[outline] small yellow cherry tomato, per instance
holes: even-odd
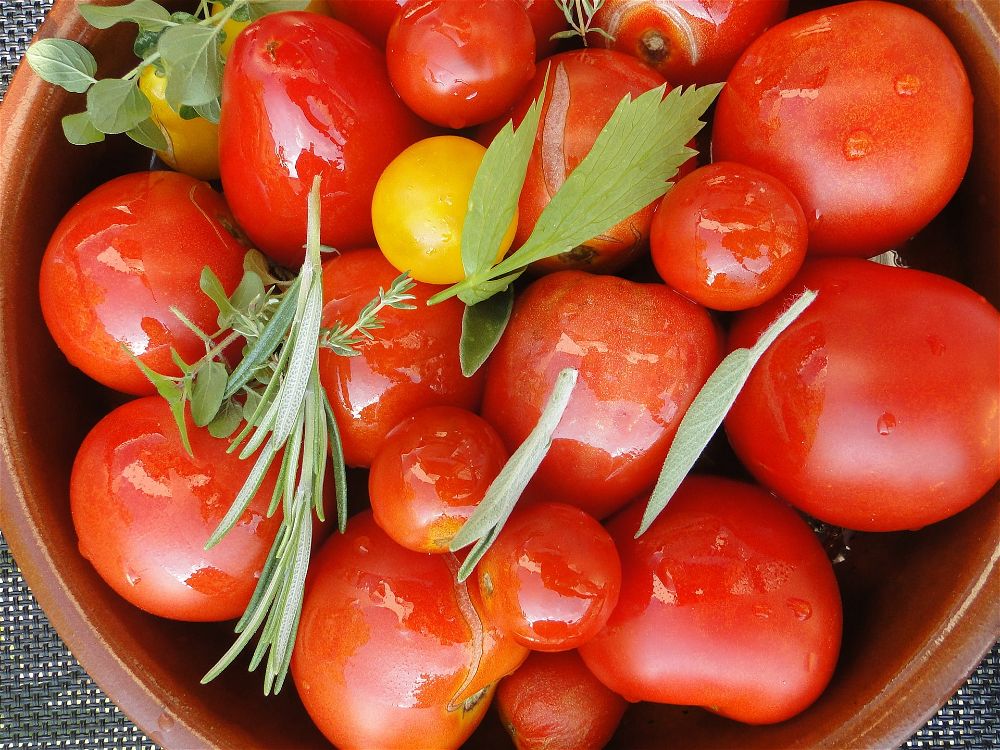
[[[200,117],[185,120],[170,106],[165,97],[167,77],[153,65],[149,65],[140,73],[139,86],[151,104],[151,118],[167,140],[167,149],[157,152],[161,159],[175,169],[202,180],[218,179],[219,173],[218,126]]]
[[[419,141],[405,150],[388,165],[376,185],[372,206],[373,227],[378,244],[388,261],[400,271],[408,271],[415,280],[435,284],[452,284],[465,278],[461,257],[462,230],[473,181],[486,149],[476,142],[457,136],[438,136]],[[516,212],[497,250],[496,260],[501,259],[512,243],[517,223]]]
[[[220,46],[220,53],[223,59],[227,58],[237,36],[251,22],[247,21],[238,21],[231,18],[222,26],[225,37]],[[332,17],[332,14],[326,0],[311,0],[304,10],[310,12]],[[211,15],[215,16],[225,11],[225,6],[217,2],[212,5]]]

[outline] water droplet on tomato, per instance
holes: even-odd
[[[936,335],[931,335],[927,337],[926,341],[930,348],[933,355],[938,356],[943,355],[946,349],[946,346],[942,340]]]
[[[856,130],[849,134],[844,143],[843,150],[846,159],[852,161],[864,158],[870,152],[874,145],[872,137],[867,131],[861,130]]]
[[[769,607],[765,605],[761,604],[755,604],[752,609],[754,615],[759,618],[765,620],[770,617],[771,611]]]
[[[890,434],[896,426],[896,418],[892,414],[885,412],[878,418],[877,427],[879,434],[885,436]]]
[[[792,612],[795,617],[800,621],[806,621],[812,616],[812,610],[811,606],[807,601],[797,598],[789,598],[786,602],[786,604]]]
[[[920,90],[922,83],[921,79],[917,76],[913,74],[902,74],[895,80],[895,89],[898,95],[903,96],[913,96]]]
[[[129,567],[126,571],[126,580],[130,586],[136,586],[141,580],[141,576]]]

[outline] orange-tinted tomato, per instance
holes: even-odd
[[[536,651],[511,675],[501,681],[496,691],[496,703],[501,720],[513,740],[517,750],[600,750],[610,741],[627,707],[627,702],[599,681],[588,669],[577,652],[545,653]]]
[[[253,463],[227,452],[228,442],[212,437],[206,429],[187,423],[193,455],[186,453],[167,402],[157,396],[134,400],[112,411],[91,430],[77,453],[70,481],[70,503],[81,551],[107,583],[132,604],[159,616],[190,621],[224,620],[240,616],[249,601],[281,521],[280,512],[268,520],[266,514],[277,476],[277,463],[266,475],[262,485],[233,529],[211,551],[203,549],[248,476]]]
[[[345,459],[350,466],[369,467],[387,434],[402,420],[423,407],[445,404],[475,411],[479,407],[484,381],[482,372],[468,379],[462,375],[458,351],[464,307],[456,298],[428,308],[426,301],[438,288],[418,283],[411,293],[415,295],[413,310],[384,309],[379,315],[385,327],[374,332],[374,339],[359,343],[360,356],[343,357],[322,349],[319,356],[320,377],[341,430]],[[351,251],[331,258],[323,266],[324,305],[323,326],[332,326],[337,320],[352,325],[362,308],[399,275],[378,249]]]
[[[169,352],[172,347],[189,363],[205,353],[204,343],[169,310],[174,306],[204,331],[216,331],[217,307],[199,290],[200,273],[207,264],[230,294],[242,278],[245,249],[235,237],[235,222],[223,198],[207,184],[183,174],[164,171],[129,174],[99,186],[70,209],[53,234],[41,263],[40,292],[42,311],[51,334],[69,361],[90,377],[113,389],[139,395],[153,394],[155,389],[128,355],[128,350],[155,371],[174,376],[181,375]]]
[[[634,538],[647,501],[635,501],[607,525],[622,557],[623,583],[619,604],[604,630],[579,649],[585,663],[603,683],[629,700],[703,706],[737,721],[759,724],[783,721],[808,707],[827,685],[836,664],[841,637],[842,613],[837,581],[822,546],[807,524],[790,508],[756,486],[715,477],[692,476],[683,483],[654,523],[638,540]]]
[[[376,454],[369,476],[369,497],[376,522],[399,544],[415,551],[434,553],[447,553],[449,542],[473,512],[506,461],[507,451],[497,432],[482,418],[467,410],[446,406],[436,406],[420,410],[405,419],[389,433]]]
[[[789,0],[607,0],[594,16],[593,24],[611,34],[613,40],[595,33],[588,36],[590,42],[632,55],[654,68],[674,85],[706,84],[725,80],[737,59],[750,43],[768,27],[782,20],[787,12]]]
[[[452,554],[430,555],[410,551],[396,544],[380,529],[368,511],[351,518],[345,534],[333,536],[312,562],[291,669],[301,699],[318,728],[339,748],[392,750],[398,748],[457,748],[473,732],[489,705],[495,682],[522,663],[528,652],[481,619],[476,586],[456,583],[459,562]]]
[[[575,648],[592,638],[605,624],[617,602],[621,583],[621,566],[613,540],[595,519],[580,509],[563,503],[542,502],[527,505],[514,511],[495,541],[476,568],[486,612],[497,626],[528,648],[543,651],[563,651]]]
[[[778,180],[758,170],[730,162],[718,162],[697,170],[680,181],[661,201],[653,222],[650,241],[652,257],[658,273],[667,284],[699,303],[716,310],[736,310],[756,306],[777,294],[793,278],[805,259],[808,234],[805,216],[794,195]]]
[[[482,415],[496,427],[511,451],[520,445],[534,426],[561,370],[567,367],[579,368],[580,375],[549,452],[528,488],[547,498],[557,498],[603,518],[653,485],[682,416],[705,380],[720,360],[722,344],[709,312],[661,284],[639,284],[618,278],[570,271],[545,276],[532,284],[517,298],[509,325],[491,359]]]

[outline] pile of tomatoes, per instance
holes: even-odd
[[[318,726],[338,748],[457,747],[470,736],[494,699],[518,748],[597,748],[609,741],[630,700],[694,705],[749,724],[783,721],[815,702],[834,673],[841,639],[841,603],[832,564],[800,511],[829,524],[864,531],[916,529],[969,507],[998,480],[998,313],[977,293],[943,276],[866,260],[901,245],[937,215],[958,188],[971,154],[972,95],[959,58],[944,34],[914,10],[867,0],[785,18],[788,0],[607,0],[592,19],[587,47],[550,38],[568,26],[561,6],[550,0],[329,0],[303,12],[270,14],[226,38],[221,125],[173,116],[153,67],[141,82],[171,147],[160,156],[177,170],[124,175],[96,189],[72,208],[51,239],[40,273],[41,304],[52,336],[72,363],[106,386],[138,397],[108,414],[84,440],[74,465],[70,498],[82,553],[124,598],[159,616],[195,621],[235,619],[247,606],[281,519],[267,510],[277,476],[276,465],[231,533],[208,552],[204,547],[251,468],[188,417],[192,453],[186,452],[169,408],[131,358],[168,375],[204,354],[206,344],[185,322],[213,331],[218,310],[198,286],[205,265],[233,295],[250,246],[292,270],[302,263],[311,181],[322,177],[322,243],[337,250],[323,265],[323,326],[350,321],[404,270],[417,279],[412,310],[386,310],[382,329],[352,358],[321,350],[319,375],[340,430],[345,460],[369,490],[354,493],[346,534],[316,523],[315,548],[291,668],[297,691]],[[726,80],[697,163],[687,163],[668,195],[576,248],[540,262],[520,281],[507,331],[482,370],[465,378],[459,360],[464,304],[455,298],[428,307],[429,297],[462,278],[461,232],[471,186],[486,147],[508,119],[519,124],[545,85],[544,106],[519,205],[496,256],[523,245],[544,207],[588,151],[623,95],[635,97],[666,82],[675,86]],[[635,538],[645,504],[684,413],[727,351],[752,345],[794,294],[808,287],[819,297],[762,356],[712,446],[714,460],[686,480],[648,532]],[[490,550],[464,583],[449,543],[538,420],[558,373],[569,366],[580,376],[544,461]],[[242,355],[236,344],[224,354],[233,367]],[[200,179],[220,178],[223,196]]]

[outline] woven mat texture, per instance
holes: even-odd
[[[155,747],[100,690],[67,649],[33,598],[0,534],[0,750],[29,750],[110,748],[135,750]],[[1000,748],[1000,644],[994,648],[964,687],[903,747],[910,748],[969,748],[977,750]],[[0,0],[0,99],[6,90],[25,48],[51,4],[51,0]]]

